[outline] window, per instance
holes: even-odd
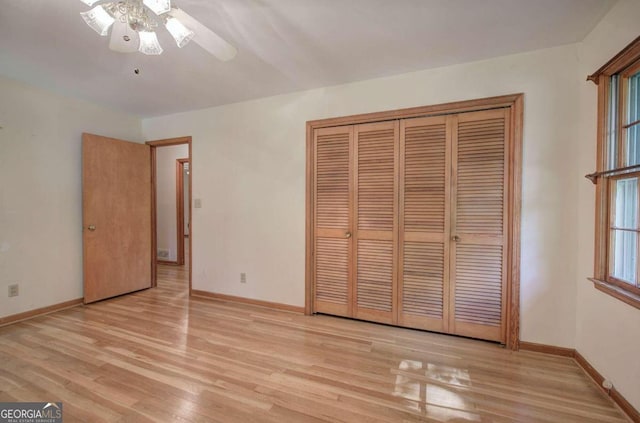
[[[640,309],[640,97],[640,36],[589,78],[598,85],[598,168],[596,172],[587,176],[597,185],[596,254],[595,274],[592,280],[597,288]]]

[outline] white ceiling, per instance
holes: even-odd
[[[121,54],[108,50],[109,38],[99,36],[84,23],[78,13],[89,8],[79,0],[0,0],[0,74],[145,117],[208,107],[277,94],[471,61],[581,41],[616,0],[174,0],[175,4],[209,27],[238,48],[238,56],[230,62],[220,62],[192,42],[180,50],[163,28],[159,33],[165,52],[160,56],[145,56],[139,53]],[[140,68],[140,75],[134,75],[134,68]]]

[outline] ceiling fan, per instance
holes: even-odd
[[[222,61],[232,60],[237,54],[237,49],[187,13],[171,4],[171,0],[116,0],[112,1],[96,0],[79,0],[90,6],[100,3],[88,11],[80,13],[85,22],[101,36],[107,36],[111,28],[111,36],[109,48],[114,51],[126,53],[138,51],[148,55],[160,55],[163,51],[154,30],[163,25],[174,39],[179,48],[183,48],[191,39],[205,50]]]

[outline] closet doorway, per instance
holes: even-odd
[[[455,103],[307,122],[307,212],[306,313],[322,313],[496,341],[518,349],[519,327],[519,227],[522,121],[522,94]]]

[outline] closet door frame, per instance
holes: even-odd
[[[305,289],[305,314],[310,315],[315,314],[314,305],[314,247],[315,243],[314,234],[315,223],[314,216],[315,205],[314,180],[314,133],[315,129],[346,125],[355,125],[392,120],[476,111],[500,108],[510,108],[509,141],[509,172],[506,190],[508,194],[507,217],[508,232],[507,239],[507,272],[506,313],[504,317],[506,325],[506,347],[513,350],[519,350],[520,308],[520,243],[522,152],[523,114],[524,93],[434,105],[310,121],[306,122],[306,238]]]

